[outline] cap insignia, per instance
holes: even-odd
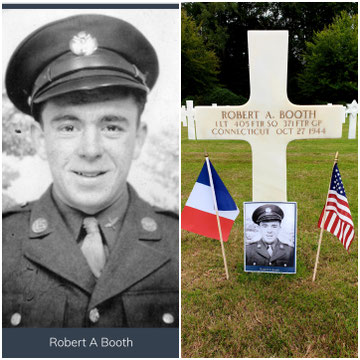
[[[96,50],[98,46],[98,44],[96,38],[91,36],[92,35],[83,31],[81,32],[80,32],[71,39],[69,43],[70,49],[75,55],[83,56],[87,56],[93,54]]]
[[[149,232],[153,232],[157,230],[157,224],[155,220],[149,217],[145,217],[141,219],[141,224],[143,228],[143,229]]]
[[[266,208],[265,211],[267,213],[271,213],[271,208]]]

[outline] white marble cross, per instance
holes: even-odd
[[[253,182],[253,201],[287,201],[286,172],[286,150],[288,142],[299,139],[337,138],[342,136],[342,120],[344,116],[344,107],[340,105],[294,105],[288,100],[286,88],[287,83],[288,31],[248,31],[251,94],[249,101],[241,106],[195,106],[195,113],[196,139],[231,140],[245,140],[249,142],[252,150]]]
[[[356,101],[354,99],[352,103],[347,105],[345,113],[348,114],[349,114],[349,126],[348,139],[355,139],[356,137],[356,126],[358,109],[358,105]]]

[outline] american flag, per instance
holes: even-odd
[[[323,227],[338,238],[347,251],[355,235],[354,228],[350,210],[339,170],[336,163],[333,168],[331,182],[326,205],[326,213]],[[322,224],[324,213],[324,208],[323,210],[318,223],[318,227],[322,228]]]

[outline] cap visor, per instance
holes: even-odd
[[[282,219],[280,216],[276,216],[276,215],[273,216],[269,215],[271,216],[262,217],[257,220],[258,223],[263,222],[276,221],[280,221],[281,223]]]
[[[105,75],[73,79],[67,81],[63,79],[58,84],[54,83],[52,86],[45,89],[38,94],[34,96],[33,103],[37,104],[58,96],[77,91],[88,90],[92,90],[107,87],[115,86],[138,89],[143,91],[148,92],[148,88],[144,85],[140,83],[134,81],[131,77],[127,78],[125,73],[124,76],[103,76]]]

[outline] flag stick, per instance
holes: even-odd
[[[221,246],[224,263],[225,270],[227,281],[229,277],[226,259],[222,233],[219,215],[216,197],[214,187],[210,165],[207,152],[206,154],[205,152],[205,156],[209,177],[210,183],[212,191],[213,198],[215,210],[216,212],[217,222],[219,231],[220,239]]]
[[[319,258],[321,243],[324,229],[324,225],[326,216],[326,208],[328,200],[329,192],[331,184],[331,177],[330,179],[329,187],[328,189],[327,196],[324,209],[324,212],[321,224],[321,230],[319,238],[318,246],[315,264],[313,273],[312,282],[314,282],[315,281],[317,269]],[[333,167],[334,167],[338,160],[338,152],[336,152]],[[331,175],[332,177],[332,173],[333,173],[332,171]]]

